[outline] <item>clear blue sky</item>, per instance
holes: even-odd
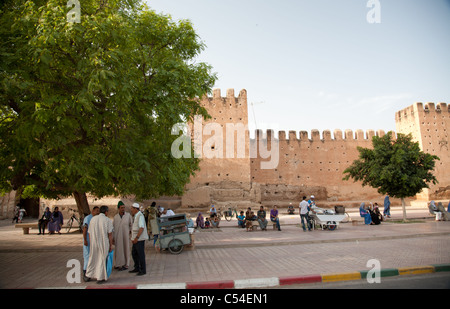
[[[211,65],[219,78],[215,86],[225,95],[227,88],[234,88],[236,96],[242,88],[248,90],[249,124],[251,131],[255,126],[255,118],[258,128],[290,131],[349,129],[395,130],[395,112],[416,102],[450,102],[450,0],[381,0],[381,23],[368,23],[366,17],[371,8],[367,6],[368,0],[153,0],[146,0],[149,7],[159,13],[170,14],[174,20],[189,19],[193,23],[198,35],[207,47],[197,60]],[[256,118],[253,117],[252,101]]]

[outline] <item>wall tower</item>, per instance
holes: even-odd
[[[434,173],[439,183],[435,185],[431,184],[429,189],[424,189],[421,193],[417,195],[417,199],[422,201],[450,199],[450,154],[449,149],[450,113],[450,106],[445,103],[428,103],[424,104],[419,102],[397,112],[395,116],[396,125],[396,129],[398,133],[406,134],[411,133],[414,141],[418,142],[423,151],[437,156],[441,159],[437,161]]]

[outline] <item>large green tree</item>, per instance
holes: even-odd
[[[420,150],[420,146],[417,142],[413,142],[411,134],[405,135],[399,133],[395,139],[391,131],[382,137],[374,136],[372,140],[373,149],[358,147],[359,154],[359,158],[353,162],[351,166],[344,170],[345,177],[343,179],[348,181],[351,177],[355,181],[362,181],[363,186],[368,185],[377,189],[380,194],[386,194],[392,197],[400,198],[402,202],[403,212],[403,220],[406,220],[405,198],[414,196],[420,192],[423,188],[429,188],[428,183],[436,184],[437,180],[433,173],[435,165],[435,160],[440,160],[437,156],[425,153]]]
[[[170,133],[174,124],[193,120],[195,114],[208,117],[207,111],[200,106],[198,98],[210,92],[216,78],[208,64],[196,62],[196,58],[205,47],[188,20],[173,21],[170,16],[157,14],[136,0],[80,0],[79,22],[66,15],[73,7],[65,0],[5,0],[0,7],[0,190],[5,191],[21,189],[29,196],[56,198],[74,195],[80,213],[89,214],[86,192],[99,198],[109,195],[135,195],[139,200],[164,195],[182,194],[185,185],[198,167],[198,159],[192,158],[175,159],[171,154],[171,144],[178,137]]]

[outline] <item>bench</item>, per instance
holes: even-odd
[[[21,223],[15,224],[15,228],[22,228],[23,230],[23,234],[29,234],[29,229],[31,228],[36,229],[38,228],[38,224],[37,222],[35,223]]]
[[[258,221],[252,221],[252,229],[253,231],[258,229],[260,226]]]
[[[270,221],[273,225],[273,230],[277,230],[277,227],[275,222],[271,221]],[[283,221],[279,221],[280,225],[280,227],[285,223]]]

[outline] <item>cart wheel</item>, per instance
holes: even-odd
[[[231,221],[232,217],[232,215],[227,212],[225,212],[225,217],[226,221],[229,221],[227,222]]]
[[[168,245],[168,250],[173,254],[180,254],[183,250],[184,246],[181,240],[177,239],[174,239],[170,241]]]
[[[329,230],[331,231],[335,230],[337,226],[336,223],[337,222],[332,221],[328,221],[327,224]]]

